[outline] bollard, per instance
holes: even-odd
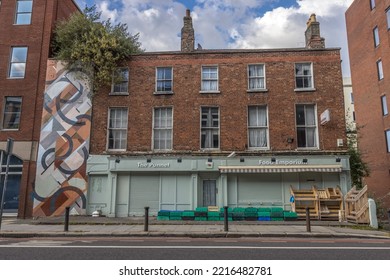
[[[228,206],[224,206],[224,231],[227,232],[228,232]]]
[[[144,231],[147,232],[148,232],[149,218],[149,207],[145,207],[145,216],[144,227]]]
[[[65,212],[65,216],[64,231],[67,232],[68,232],[69,228],[69,217],[70,207],[66,207],[65,210],[66,210]]]
[[[309,207],[306,207],[306,226],[307,232],[311,232],[310,217],[310,211]]]

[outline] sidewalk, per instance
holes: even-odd
[[[70,216],[69,231],[64,232],[64,217],[29,219],[24,220],[13,217],[3,217],[2,225],[0,233],[0,237],[16,237],[20,238],[39,237],[101,237],[105,236],[126,237],[196,237],[201,238],[224,237],[299,237],[344,238],[375,238],[390,239],[390,234],[389,230],[375,230],[368,227],[345,223],[317,221],[311,221],[311,232],[307,232],[305,221],[277,222],[257,222],[237,221],[229,222],[228,227],[228,232],[224,232],[224,226],[223,222],[177,221],[157,221],[155,217],[150,217],[148,231],[144,232],[144,218],[115,218],[80,216]]]

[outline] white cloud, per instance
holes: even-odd
[[[279,1],[275,0],[196,0],[196,4],[192,12],[196,41],[202,45],[204,49],[243,48],[292,48],[304,46],[304,32],[306,28],[306,22],[311,14],[315,12],[321,27],[321,34],[325,39],[326,47],[342,47],[343,71],[348,76],[349,71],[344,12],[354,0],[297,0],[295,5],[291,7],[276,7],[262,14],[258,14],[266,4],[277,5]],[[140,40],[146,51],[180,50],[180,34],[186,7],[182,4],[174,0],[116,0],[112,1],[102,0],[96,0],[98,7],[102,12],[104,18],[110,18],[127,24],[132,34],[140,33]],[[115,2],[120,3],[121,9],[112,8]]]

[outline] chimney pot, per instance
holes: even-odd
[[[186,17],[190,17],[190,9],[186,9]]]

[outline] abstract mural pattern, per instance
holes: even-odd
[[[33,211],[33,216],[55,216],[63,214],[66,207],[70,207],[73,214],[85,214],[87,185],[86,164],[89,153],[89,147],[91,123],[91,114],[92,106],[90,96],[90,86],[88,78],[82,72],[65,70],[61,62],[49,60],[47,68],[46,86],[44,98],[40,139],[38,152],[36,182],[33,191],[34,206]]]

